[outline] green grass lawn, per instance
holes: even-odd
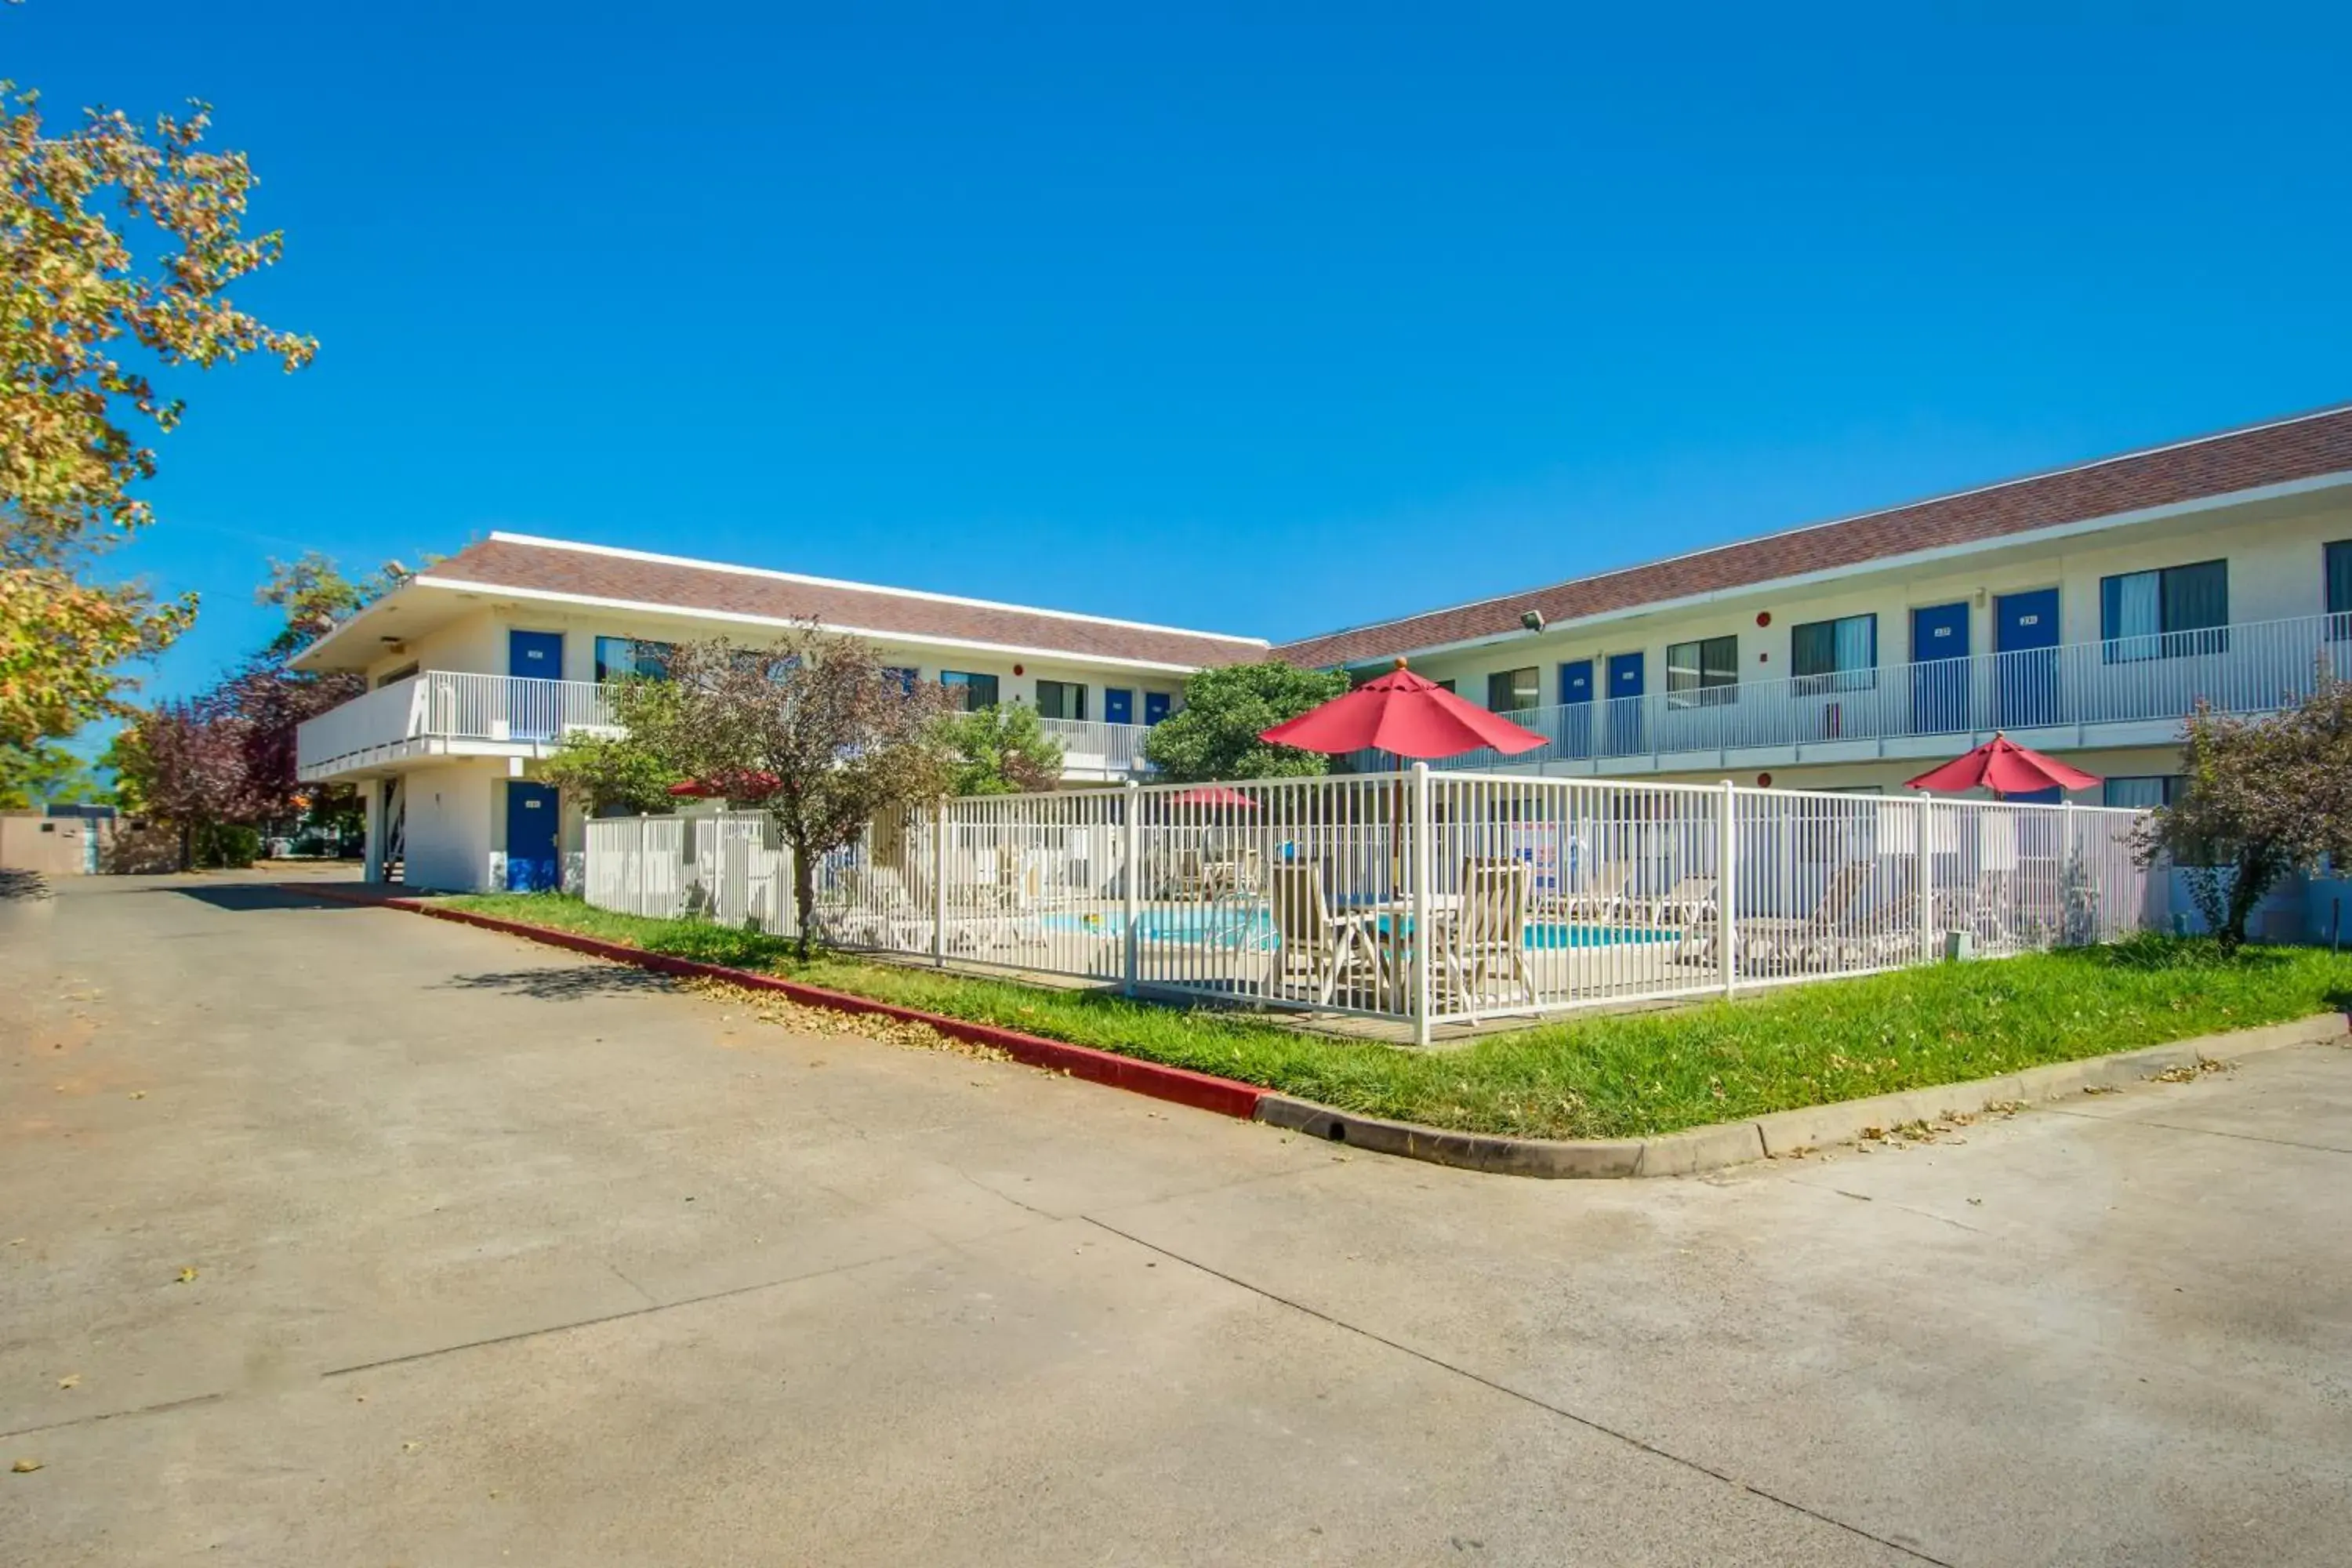
[[[2112,947],[1930,966],[1892,974],[1792,986],[1739,1001],[1544,1024],[1436,1052],[1314,1037],[1226,1011],[1178,1007],[824,954],[799,963],[783,940],[696,921],[662,921],[593,910],[575,899],[546,894],[455,897],[447,904],[686,957],[772,973],[830,988],[1248,1081],[1351,1111],[1460,1130],[1559,1138],[1639,1136],[1772,1111],[1969,1079],[2217,1031],[2291,1020],[2352,1003],[2352,956],[2303,949],[2259,949],[2225,961],[2209,943],[2148,937]]]

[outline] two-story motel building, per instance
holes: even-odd
[[[2351,671],[2352,406],[2222,433],[1511,595],[1273,647],[1273,658],[1370,675],[1396,658],[1544,734],[1545,746],[1518,757],[1471,756],[1451,765],[1823,789],[1885,789],[2000,731],[2101,775],[2108,805],[2158,805],[2173,786],[2181,720],[2200,699],[2228,711],[2262,712],[2310,682],[2318,661]],[[408,881],[465,889],[544,879],[582,834],[578,813],[531,774],[565,729],[609,721],[599,686],[661,642],[722,633],[744,638],[803,616],[876,640],[894,661],[959,688],[966,701],[1030,701],[1065,738],[1073,782],[1112,782],[1139,770],[1142,731],[1171,709],[1191,669],[1268,657],[1265,642],[577,544],[493,535],[372,605],[303,656],[306,668],[362,669],[374,689],[303,729],[303,776],[358,782],[370,803],[372,861],[404,847]]]
[[[1069,783],[1116,783],[1142,769],[1141,737],[1180,704],[1183,677],[1204,667],[1265,658],[1265,641],[572,542],[496,533],[420,573],[335,627],[299,658],[300,668],[362,671],[368,692],[302,726],[297,747],[301,777],[356,784],[367,806],[370,875],[396,863],[408,884],[447,890],[551,886],[585,838],[582,809],[534,775],[567,731],[612,728],[608,684],[621,676],[658,670],[666,645],[716,637],[755,642],[810,618],[833,632],[864,637],[910,679],[943,682],[962,707],[1030,704],[1061,742]]]

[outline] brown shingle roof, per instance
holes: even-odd
[[[425,579],[494,588],[561,593],[691,612],[707,611],[782,619],[814,617],[829,626],[1193,668],[1263,658],[1265,642],[871,586],[834,582],[495,534],[428,568]]]
[[[1810,574],[2326,474],[2352,470],[2352,407],[2342,407],[2123,456],[1882,511],[1812,526],[1518,594],[1307,638],[1275,647],[1275,658],[1309,667],[1349,664],[1514,631],[1529,609],[1556,623]]]

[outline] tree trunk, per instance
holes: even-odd
[[[788,835],[793,863],[793,892],[796,912],[797,955],[800,961],[805,963],[811,955],[811,929],[814,903],[814,856],[804,839],[795,835]]]
[[[2259,848],[2241,851],[2228,901],[2225,925],[2217,934],[2223,953],[2234,953],[2246,941],[2246,924],[2254,910],[2278,879],[2280,868],[2274,857]]]

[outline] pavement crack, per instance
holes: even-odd
[[[1791,1184],[1825,1192],[1857,1201],[1874,1204],[1977,1235],[1985,1236],[1991,1233],[1948,1215],[1888,1199],[1791,1177]]]
[[[637,1294],[650,1306],[660,1305],[658,1299],[631,1278],[609,1258],[604,1258],[604,1262],[608,1270]]]
[[[1402,1342],[1294,1299],[1286,1297],[1088,1215],[1080,1215],[1086,1222],[1130,1243],[1263,1299],[1513,1399],[1662,1460],[1723,1483],[1756,1498],[1936,1568],[1955,1568],[1951,1563],[1690,1458],[1415,1347]]]
[[[64,1420],[40,1424],[0,1433],[0,1441],[131,1416],[159,1414],[215,1403],[230,1396],[225,1392],[213,1392],[154,1404],[75,1416]]]
[[[946,1167],[955,1175],[977,1189],[1013,1206],[1042,1218],[1057,1223],[1068,1217],[1037,1206],[1013,1196],[982,1182],[960,1167],[950,1164]]]
[[[2148,1127],[2193,1134],[2338,1154],[2352,1154],[2352,1148],[2179,1124],[2137,1117],[2105,1116],[2052,1107],[2053,1113],[2079,1120],[2117,1125]]]

